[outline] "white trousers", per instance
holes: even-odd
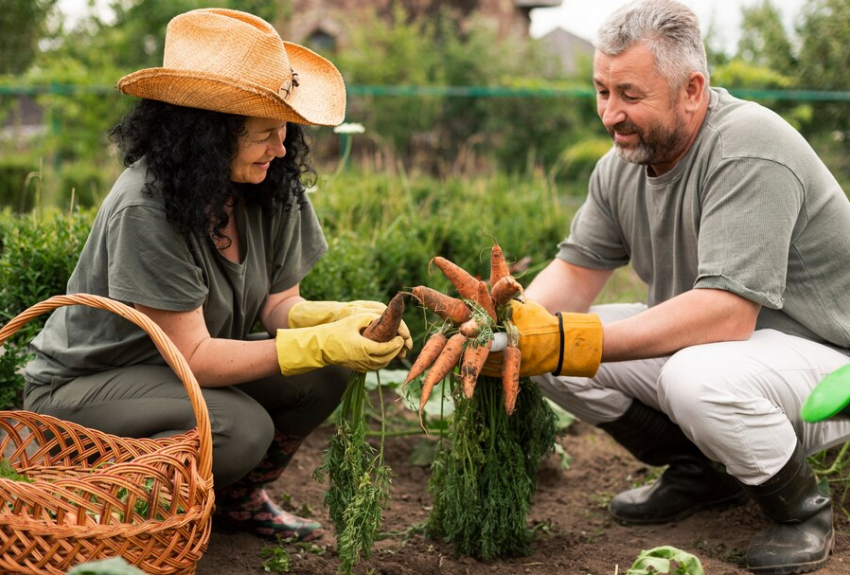
[[[759,485],[777,473],[788,461],[798,441],[809,456],[850,439],[850,419],[806,423],[799,417],[801,406],[818,382],[833,371],[850,362],[850,357],[821,344],[773,330],[756,330],[749,340],[699,345],[684,349],[668,357],[634,361],[603,363],[594,378],[539,376],[534,378],[546,396],[581,420],[594,424],[611,421],[620,417],[635,399],[668,415],[709,458],[725,465],[728,473],[747,485]],[[644,304],[610,304],[592,307],[604,323],[634,315],[645,309]]]

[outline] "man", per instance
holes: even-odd
[[[656,483],[616,495],[608,508],[615,517],[630,524],[676,522],[703,508],[738,503],[752,496],[770,520],[768,528],[753,539],[747,554],[748,568],[763,575],[812,571],[826,563],[834,539],[830,498],[820,493],[805,457],[850,439],[848,419],[804,423],[799,415],[802,402],[824,376],[850,361],[850,206],[841,188],[803,138],[777,115],[759,105],[735,99],[722,89],[711,89],[697,17],[685,6],[672,0],[648,0],[629,4],[611,16],[600,29],[594,64],[598,112],[615,145],[599,162],[591,178],[587,200],[576,215],[557,256],[526,289],[527,303],[514,305],[514,320],[520,331],[525,375],[533,375],[549,397],[583,420],[600,426],[643,463],[668,467]],[[648,304],[590,306],[616,267],[630,264],[648,287]]]

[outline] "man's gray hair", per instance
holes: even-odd
[[[654,56],[656,72],[668,80],[672,89],[678,89],[683,85],[691,72],[699,72],[705,76],[707,90],[709,78],[705,50],[700,31],[698,18],[690,8],[674,0],[636,0],[625,5],[609,17],[599,29],[596,45],[596,49],[609,56],[615,56],[639,43],[644,43]]]

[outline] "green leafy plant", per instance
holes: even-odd
[[[293,562],[289,552],[282,546],[280,541],[277,546],[271,547],[265,547],[260,551],[260,555],[263,560],[262,565],[265,572],[282,573],[289,573],[293,567]]]
[[[33,483],[33,480],[21,474],[19,474],[8,459],[2,458],[0,461],[0,477],[7,479],[29,483]]]
[[[92,211],[76,211],[69,214],[56,211],[46,211],[17,216],[7,211],[0,218],[0,227],[3,231],[3,248],[0,254],[0,321],[4,324],[31,306],[54,295],[65,293],[67,284],[89,232],[94,215]],[[26,347],[47,320],[45,315],[29,322],[4,344],[4,354],[0,359],[0,409],[20,407],[23,382],[19,372],[29,358]]]
[[[314,476],[320,483],[329,478],[324,500],[337,533],[337,551],[340,557],[340,572],[350,574],[361,557],[368,559],[380,528],[382,511],[387,505],[391,480],[391,469],[384,463],[384,447],[383,436],[377,451],[366,439],[367,424],[364,411],[369,404],[365,382],[365,374],[355,372],[351,377],[342,401],[341,411],[337,415],[336,430],[332,437],[322,465],[317,469]],[[383,417],[383,401],[381,389],[379,384],[379,398]]]
[[[105,560],[88,562],[80,564],[76,566],[68,572],[68,575],[145,575],[142,571],[135,567],[130,565],[122,558],[111,558]]]
[[[501,380],[482,376],[478,381],[472,400],[467,400],[456,385],[452,395],[456,407],[449,434],[432,468],[429,489],[434,501],[428,521],[428,533],[453,545],[457,552],[483,560],[529,554],[532,535],[526,520],[536,486],[536,473],[542,458],[551,451],[555,436],[555,417],[536,385],[527,378],[522,379],[514,415],[509,416],[504,412]]]
[[[626,575],[705,575],[700,560],[695,556],[691,554],[670,546],[662,546],[642,551],[635,562],[625,574]]]

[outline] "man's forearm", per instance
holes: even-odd
[[[559,311],[585,313],[593,302],[612,273],[610,270],[594,270],[573,265],[559,259],[554,259],[547,267],[538,274],[525,291],[527,297],[536,301],[553,313]]]
[[[622,361],[666,356],[686,347],[713,342],[746,340],[754,330],[760,306],[730,292],[712,289],[694,289],[649,309],[635,316],[605,325],[603,332],[603,362]]]

